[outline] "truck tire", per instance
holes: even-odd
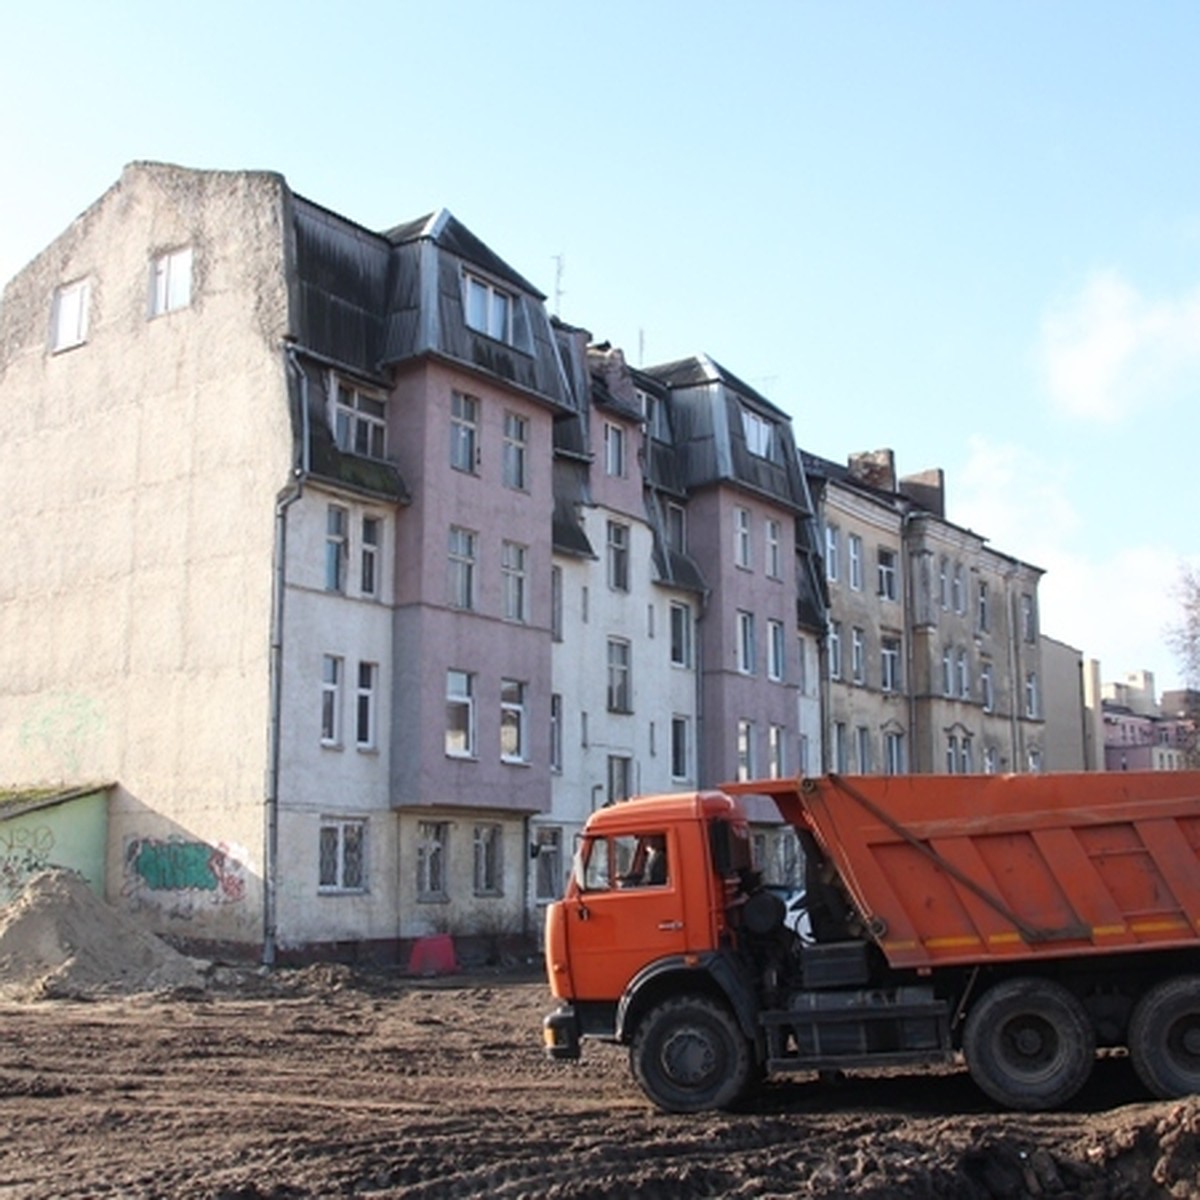
[[[1183,976],[1164,981],[1145,994],[1135,1008],[1129,1028],[1128,1046],[1133,1066],[1138,1076],[1154,1096],[1169,1099],[1200,1092],[1200,976]]]
[[[1094,1066],[1095,1032],[1081,1003],[1068,990],[1048,980],[1023,978],[1001,982],[985,993],[969,1012],[964,1031],[963,1050],[972,1079],[990,1098],[1007,1107],[1029,1111],[1054,1108],[1067,1102],[1084,1086]]]
[[[655,1105],[666,1112],[684,1113],[729,1107],[745,1092],[750,1082],[751,1057],[749,1044],[730,1011],[712,1000],[700,996],[672,998],[655,1006],[641,1019],[631,1045],[631,1069],[642,1089]]]

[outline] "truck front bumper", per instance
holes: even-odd
[[[581,1038],[580,1023],[575,1009],[570,1005],[564,1005],[545,1017],[543,1023],[543,1032],[545,1053],[549,1058],[557,1060],[575,1060],[581,1057]]]

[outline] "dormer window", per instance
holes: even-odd
[[[748,451],[754,456],[770,460],[774,459],[773,447],[774,443],[774,425],[749,409],[743,407],[742,412],[743,431]]]
[[[336,382],[335,427],[335,438],[338,448],[344,452],[382,460],[385,456],[386,410],[384,398],[364,391],[342,379]]]
[[[502,290],[481,278],[468,273],[464,276],[466,321],[470,328],[497,340],[512,344],[512,314],[514,298],[511,293]]]

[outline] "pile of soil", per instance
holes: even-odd
[[[99,899],[77,873],[55,868],[33,876],[18,898],[0,911],[0,998],[11,1000],[84,997],[204,986],[203,974],[197,964]]]

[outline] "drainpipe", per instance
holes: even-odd
[[[278,825],[279,787],[281,767],[281,731],[284,606],[286,587],[287,518],[289,509],[301,498],[309,470],[309,421],[307,376],[297,361],[294,346],[290,341],[285,344],[286,371],[296,373],[301,419],[301,447],[299,464],[293,468],[293,478],[276,498],[270,650],[269,768],[264,801],[263,922],[262,964],[267,967],[275,966],[277,949]]]

